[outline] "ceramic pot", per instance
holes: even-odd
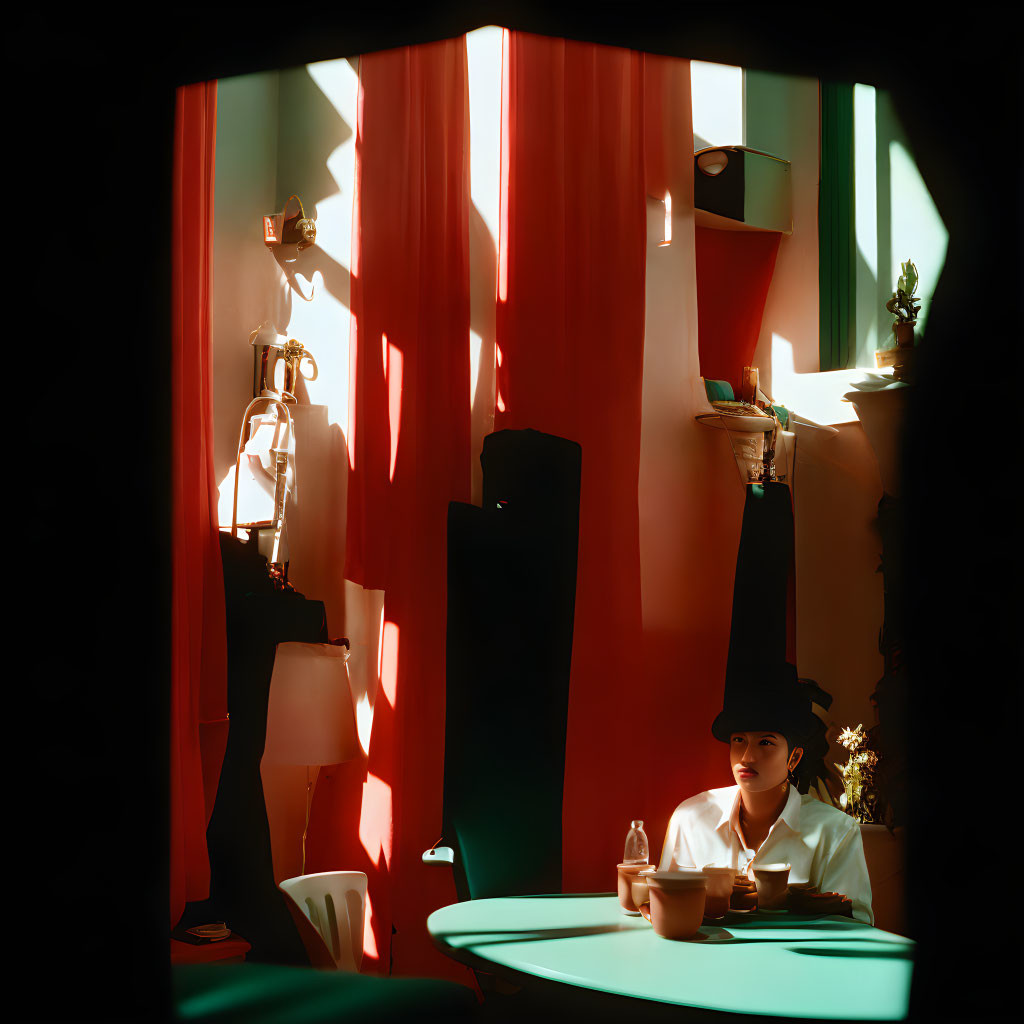
[[[895,334],[898,347],[904,347],[913,346],[914,340],[914,330],[915,322],[900,322],[895,325]]]
[[[758,909],[777,910],[786,908],[788,878],[791,865],[787,863],[774,863],[753,867],[757,892],[757,903]]]
[[[629,864],[621,863],[617,865],[617,889],[621,913],[633,916],[639,915],[639,908],[633,901],[631,882],[640,871],[654,869],[650,863]]]
[[[702,872],[667,872],[655,871],[647,875],[650,902],[641,906],[641,913],[651,924],[656,934],[666,939],[683,940],[691,938],[697,933],[703,920],[708,878]]]
[[[711,919],[723,917],[729,909],[733,888],[734,873],[732,868],[724,867],[705,866],[702,871],[708,878],[706,901],[704,916]]]

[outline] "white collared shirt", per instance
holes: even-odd
[[[659,867],[664,871],[682,867],[727,866],[753,879],[753,866],[787,861],[791,866],[789,882],[793,884],[810,883],[823,892],[834,891],[851,898],[853,918],[873,925],[871,890],[859,824],[854,818],[809,794],[801,795],[791,785],[785,806],[758,851],[750,850],[740,838],[739,817],[740,794],[738,785],[705,791],[678,804],[670,819]]]

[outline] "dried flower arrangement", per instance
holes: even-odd
[[[878,759],[877,753],[869,749],[860,749],[867,739],[861,723],[855,729],[845,728],[837,739],[850,753],[845,765],[834,764],[842,776],[844,791],[840,796],[840,806],[849,814],[861,822],[872,822],[874,818],[872,792],[873,772]]]

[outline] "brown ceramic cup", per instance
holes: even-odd
[[[652,865],[631,876],[631,894],[633,903],[638,909],[638,913],[642,914],[644,905],[650,903],[649,894],[648,876],[658,869]]]
[[[759,910],[780,910],[786,908],[788,880],[791,865],[787,863],[772,863],[753,867],[755,883],[757,892],[757,906]]]
[[[621,913],[634,916],[639,914],[639,908],[633,901],[631,882],[640,871],[647,870],[653,870],[653,865],[646,863],[633,864],[619,863],[617,867],[618,895]]]
[[[701,869],[708,879],[706,901],[704,914],[705,918],[714,919],[722,917],[728,912],[733,889],[734,870],[729,867],[717,867],[708,865]]]
[[[640,906],[641,915],[650,922],[656,934],[667,939],[682,940],[692,938],[699,930],[704,914],[708,877],[701,872],[655,871],[647,875],[649,902]]]

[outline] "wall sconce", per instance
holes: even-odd
[[[296,245],[298,252],[313,245],[316,238],[316,225],[314,220],[305,216],[304,209],[298,196],[293,194],[288,199],[282,212],[263,216],[263,232],[265,245],[272,248],[281,245]]]

